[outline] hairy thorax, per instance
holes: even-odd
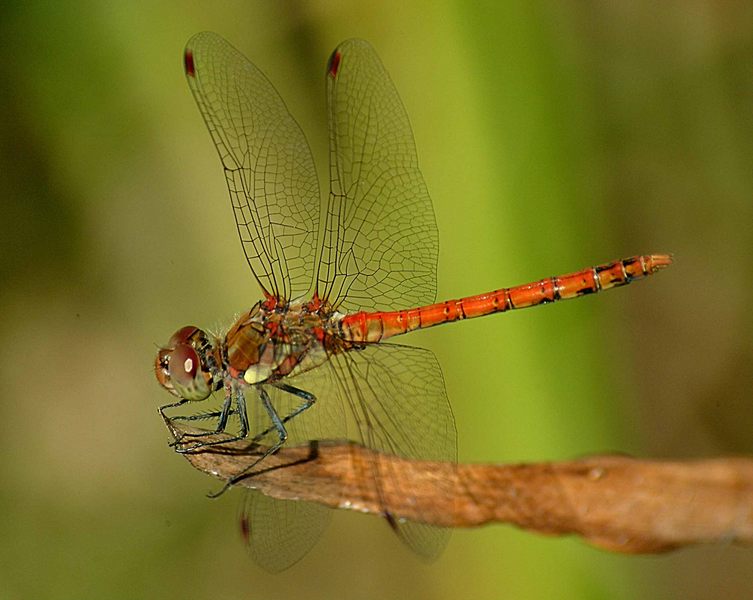
[[[263,302],[259,303],[239,318],[226,334],[223,346],[224,362],[231,376],[248,384],[253,384],[276,380],[289,375],[295,375],[319,366],[326,361],[329,355],[348,350],[350,345],[337,335],[342,315],[320,303],[295,301],[286,305],[276,306]]]

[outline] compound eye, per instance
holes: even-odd
[[[169,367],[171,378],[181,385],[185,385],[191,382],[195,377],[198,370],[199,362],[199,358],[197,353],[191,346],[184,344],[179,344],[173,350],[170,357]]]
[[[154,368],[156,377],[159,383],[172,394],[176,396],[179,396],[172,383],[169,368],[170,356],[172,351],[168,349],[160,349],[156,358]]]
[[[185,326],[173,334],[168,343],[168,347],[173,348],[177,347],[178,345],[190,343],[191,339],[196,333],[200,331],[196,326]]]
[[[170,381],[180,396],[188,400],[204,400],[211,392],[209,384],[210,375],[203,370],[200,359],[195,349],[187,344],[178,344],[169,354],[168,368]]]

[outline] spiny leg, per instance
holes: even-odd
[[[268,456],[276,452],[287,441],[287,433],[284,424],[303,412],[316,402],[316,398],[313,394],[281,382],[271,384],[279,389],[303,399],[302,403],[282,419],[272,405],[269,396],[262,386],[258,388],[264,407],[272,421],[273,425],[255,436],[251,442],[256,443],[273,431],[277,431],[279,437],[278,442],[266,450],[264,454],[241,472],[228,480],[220,491],[214,494],[210,494],[209,497],[215,498],[240,481],[252,475],[251,470]]]
[[[234,389],[229,383],[226,387],[226,396],[221,410],[218,411],[219,417],[217,426],[214,431],[209,431],[195,434],[191,433],[186,433],[178,440],[172,444],[174,446],[183,442],[185,437],[199,438],[212,435],[216,435],[224,432],[227,426],[228,419],[230,415],[237,412],[240,420],[240,432],[235,436],[207,442],[198,442],[187,447],[181,448],[176,448],[176,452],[181,453],[191,453],[206,447],[223,444],[240,440],[246,438],[249,428],[244,395],[240,389]],[[232,405],[233,397],[235,397],[236,408],[232,410]]]
[[[290,413],[281,420],[281,423],[286,423],[312,406],[316,401],[316,397],[310,393],[282,382],[276,382],[270,385],[272,385],[281,390],[303,399],[302,404],[297,407]],[[277,429],[273,421],[273,425],[255,436],[253,439],[254,442],[258,442],[271,432]]]
[[[178,415],[174,417],[170,417],[172,421],[191,421],[206,420],[214,418],[220,417],[223,411],[221,410],[191,415]],[[228,414],[229,417],[237,413],[237,410],[231,409]]]
[[[158,411],[165,422],[169,422],[170,423],[175,420],[180,420],[181,416],[175,417],[169,417],[165,414],[165,410],[176,407],[181,406],[189,402],[189,400],[185,399],[181,399],[180,401],[164,405],[159,407]],[[170,447],[174,447],[186,434],[184,433],[178,438],[174,441],[169,444]]]
[[[163,419],[167,420],[171,420],[172,418],[166,416],[164,411],[167,409],[176,407],[181,406],[185,404],[190,401],[185,399],[181,399],[180,401],[173,403],[168,404],[161,406],[158,410]]]
[[[261,462],[270,455],[278,451],[287,439],[288,435],[284,425],[284,421],[292,417],[289,415],[285,419],[281,419],[271,402],[269,395],[262,385],[257,388],[263,405],[274,426],[268,430],[270,432],[274,430],[278,433],[278,441],[270,447],[250,465],[234,476],[228,479],[220,490],[215,493],[208,494],[208,497],[213,498],[218,497],[239,481],[250,475],[250,472]],[[246,411],[244,402],[241,418],[242,428],[243,438],[247,434],[248,426]],[[255,443],[260,436],[256,436],[254,440]],[[224,440],[224,443],[235,440]],[[298,414],[299,410],[294,412]],[[239,404],[239,412],[241,408]]]

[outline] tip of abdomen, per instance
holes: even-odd
[[[669,254],[656,254],[645,257],[647,271],[652,273],[670,266],[673,262],[673,255]]]

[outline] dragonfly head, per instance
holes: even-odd
[[[159,383],[173,395],[188,400],[202,400],[208,397],[213,390],[213,359],[212,344],[208,335],[203,331],[193,326],[186,326],[177,331],[170,339],[166,347],[160,349],[155,360],[155,374]]]

